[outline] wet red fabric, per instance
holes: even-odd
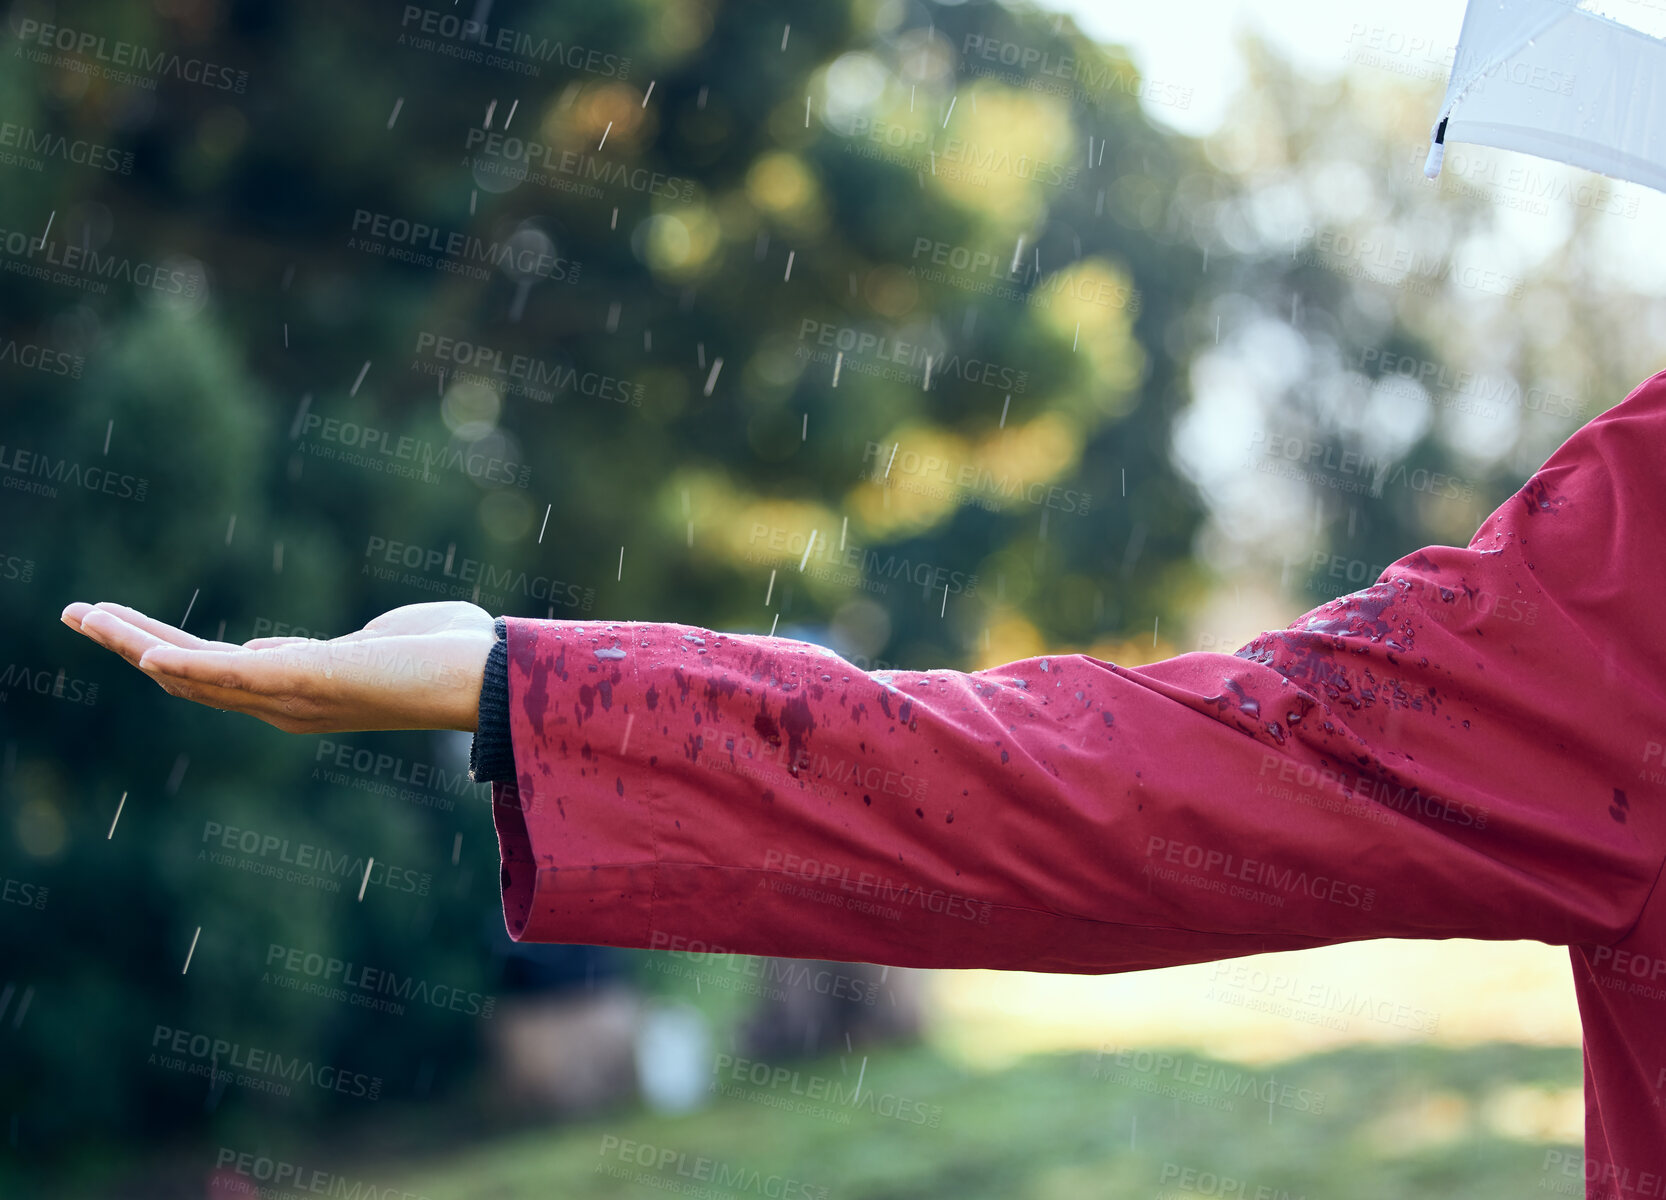
[[[517,783],[493,785],[506,924],[517,939],[943,967],[1086,973],[1120,972],[1371,938],[1534,939],[1569,947],[1585,1032],[1588,1194],[1666,1197],[1666,906],[1656,886],[1666,848],[1666,643],[1659,616],[1666,585],[1666,372],[1575,433],[1463,548],[1429,546],[1397,561],[1370,587],[1322,606],[1232,654],[1190,653],[1136,669],[1066,652],[981,671],[862,671],[813,644],[669,624],[508,618],[509,692]]]

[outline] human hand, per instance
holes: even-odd
[[[476,732],[485,661],[495,640],[493,617],[481,607],[467,602],[432,602],[401,606],[372,619],[362,630],[329,640],[289,637],[257,638],[241,645],[198,638],[121,604],[75,602],[64,608],[61,620],[144,671],[168,693],[221,710],[244,712],[289,733],[319,733],[399,729],[447,729]]]

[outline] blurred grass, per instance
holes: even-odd
[[[1548,1150],[1576,1154],[1579,1148],[1533,1134],[1535,1116],[1575,1101],[1580,1075],[1580,1050],[1500,1043],[1461,1049],[1431,1045],[1345,1048],[1255,1069],[1180,1051],[1187,1073],[1198,1063],[1237,1071],[1324,1095],[1322,1113],[1301,1110],[1232,1095],[1230,1090],[1173,1085],[1179,1095],[1153,1095],[1112,1079],[1112,1061],[1081,1053],[1034,1056],[1007,1070],[973,1074],[926,1047],[880,1052],[867,1060],[862,1092],[905,1097],[910,1115],[942,1109],[936,1129],[861,1108],[843,1120],[767,1106],[759,1099],[793,1100],[792,1090],[742,1087],[751,1098],[718,1097],[700,1112],[673,1116],[631,1111],[564,1126],[522,1130],[414,1163],[365,1160],[335,1168],[350,1178],[402,1187],[429,1200],[543,1200],[554,1195],[584,1200],[694,1191],[713,1186],[694,1172],[701,1157],[751,1178],[780,1174],[844,1200],[1014,1198],[1045,1200],[1232,1193],[1199,1177],[1188,1192],[1177,1172],[1192,1169],[1244,1181],[1241,1194],[1363,1200],[1418,1197],[1515,1198],[1532,1193],[1579,1195],[1578,1178],[1544,1169]],[[803,1080],[820,1075],[853,1089],[861,1055],[789,1064]],[[685,1156],[660,1169],[621,1159],[617,1146],[626,1140]],[[784,1195],[758,1185],[717,1189],[709,1194]],[[613,1178],[607,1167],[622,1168],[637,1178]]]

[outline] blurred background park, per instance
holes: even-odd
[[[306,738],[180,702],[56,621],[69,600],[118,600],[207,637],[335,636],[396,605],[456,597],[519,616],[667,620],[823,642],[863,669],[993,666],[1048,649],[1129,664],[1242,646],[1430,543],[1460,544],[1573,431],[1659,368],[1666,308],[1660,195],[1515,154],[1454,145],[1437,184],[1420,172],[1462,13],[1458,2],[1116,5],[870,0],[325,5],[308,0],[16,1],[0,29],[0,922],[0,1195],[622,1197],[669,1191],[850,1197],[1487,1196],[1580,1192],[1580,1037],[1564,951],[1532,944],[1373,943],[1122,977],[936,972],[513,943],[504,934],[486,789],[467,780],[467,735],[372,733]],[[354,897],[367,857],[386,865],[382,884]]]

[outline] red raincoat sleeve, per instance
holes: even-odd
[[[986,670],[864,672],[813,644],[662,623],[508,619],[510,719],[518,782],[493,785],[506,921],[515,939],[947,967],[1101,974],[1378,937],[1528,939],[1611,946],[1637,922],[1663,861],[1659,786],[1637,781],[1651,743],[1659,754],[1666,648],[1654,610],[1666,587],[1661,460],[1666,447],[1666,374],[1579,432],[1461,548],[1431,546],[1394,563],[1374,586],[1327,604],[1232,654],[1191,653],[1133,670],[1079,654],[1056,654]]]

